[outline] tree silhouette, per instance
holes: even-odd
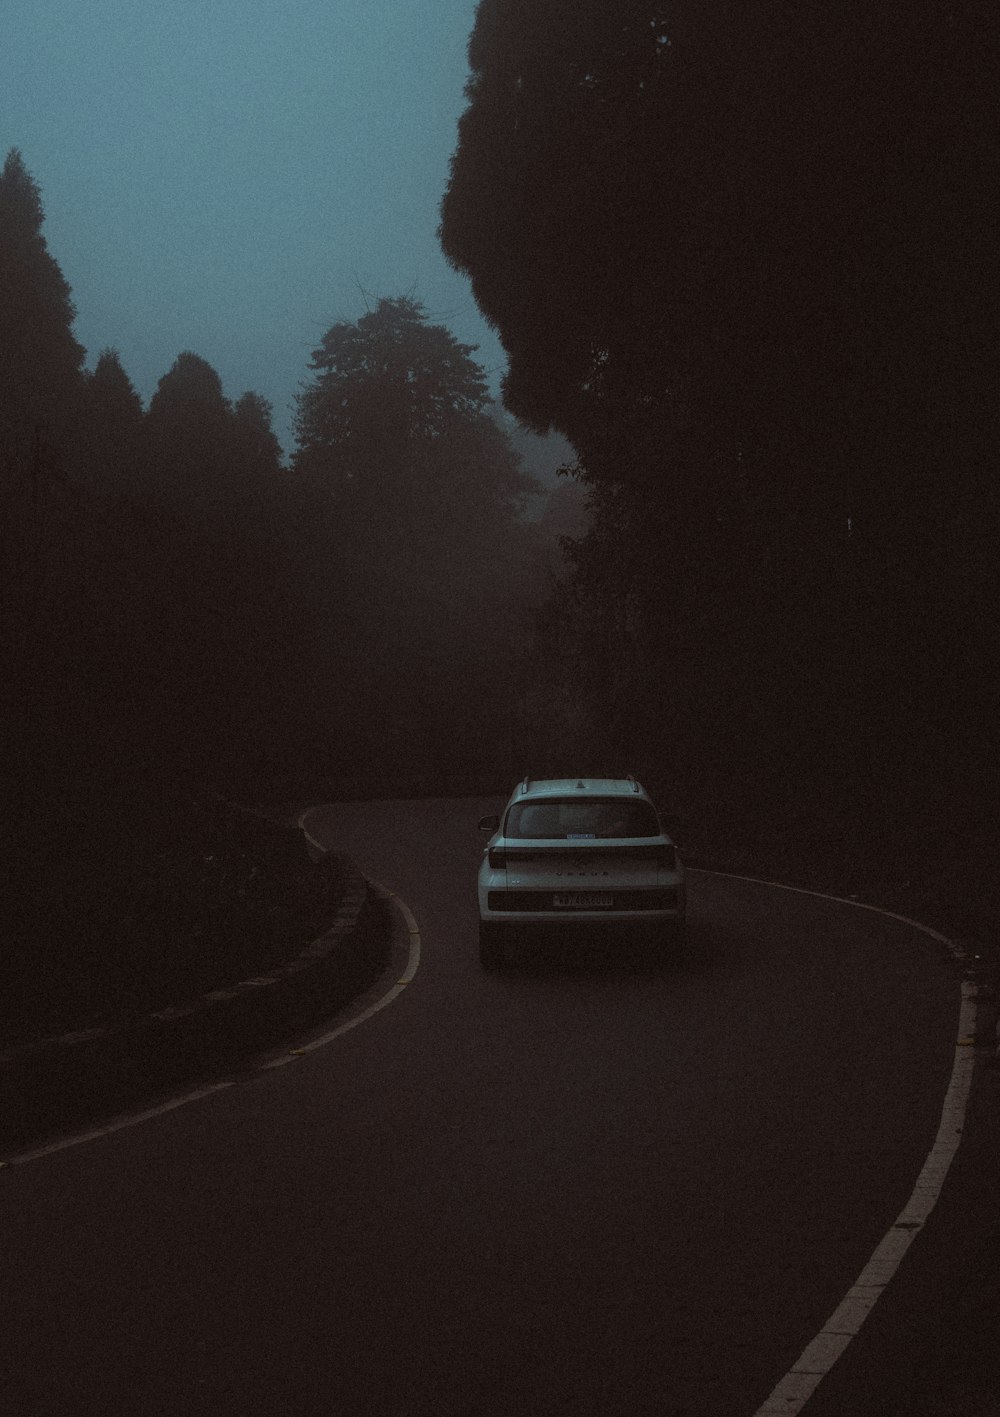
[[[985,758],[940,751],[944,724],[957,715],[984,745],[997,672],[998,581],[986,549],[1000,534],[1000,484],[987,472],[995,443],[996,282],[986,267],[1000,189],[992,131],[991,63],[997,56],[997,17],[977,1],[819,7],[695,3],[481,0],[470,46],[469,100],[442,210],[442,242],[510,353],[506,406],[540,430],[552,425],[571,440],[594,488],[597,523],[575,566],[592,607],[613,600],[602,694],[628,680],[633,692],[615,695],[639,742],[663,704],[729,781],[801,771],[877,776],[894,760],[892,795],[908,772],[921,781],[929,804],[973,788]]]
[[[276,479],[281,463],[281,448],[272,426],[273,409],[271,403],[261,395],[252,391],[246,391],[234,405],[234,416],[246,463],[257,469],[258,475],[271,479]]]
[[[122,366],[117,350],[108,348],[101,351],[92,373],[85,375],[78,418],[74,430],[75,450],[73,460],[76,476],[96,491],[111,495],[119,495],[136,491],[143,415],[143,403]]]
[[[356,322],[333,325],[311,357],[315,378],[297,397],[295,466],[303,477],[321,477],[325,490],[343,514],[368,515],[392,505],[405,507],[407,516],[431,525],[443,505],[456,497],[481,496],[493,515],[517,516],[533,483],[520,473],[507,444],[487,415],[490,398],[483,369],[472,360],[473,347],[461,344],[444,326],[431,324],[419,302],[403,297],[382,300]]]
[[[71,333],[75,313],[68,285],[48,248],[42,230],[44,214],[38,186],[26,168],[19,150],[11,148],[0,175],[0,460],[0,474],[8,481],[23,474],[33,455],[32,451],[40,435],[51,449],[60,439],[76,399],[84,351]]]
[[[502,664],[512,662],[509,641],[522,623],[524,597],[532,594],[531,536],[519,519],[535,481],[524,473],[506,435],[489,413],[490,397],[483,370],[472,360],[473,349],[428,319],[418,301],[386,298],[356,322],[333,325],[312,357],[313,380],[299,395],[293,473],[302,511],[297,541],[306,551],[321,621],[333,628],[341,694],[353,698],[349,716],[364,721],[400,700],[392,682],[410,686],[407,711],[393,710],[386,728],[400,752],[423,759],[444,752],[449,737],[470,737],[475,712],[498,693]]]
[[[191,351],[183,351],[160,381],[151,399],[146,420],[146,479],[149,493],[190,517],[200,518],[220,494],[220,470],[226,466],[232,431],[232,408],[223,393],[221,379],[210,363]]]

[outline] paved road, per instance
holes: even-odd
[[[316,811],[309,826],[409,903],[422,932],[422,964],[396,1002],[322,1049],[146,1123],[2,1172],[5,1266],[0,1315],[8,1364],[0,1404],[8,1417],[168,1417],[341,1417],[462,1417],[648,1414],[665,1417],[750,1417],[838,1303],[907,1198],[934,1137],[953,1056],[959,994],[951,965],[901,923],[806,896],[696,873],[690,883],[691,937],[687,962],[663,973],[641,973],[594,958],[545,962],[493,977],[476,964],[474,875],[482,842],[474,823],[491,801],[353,804]]]

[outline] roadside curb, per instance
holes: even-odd
[[[205,1074],[234,1068],[295,1032],[322,1019],[366,989],[386,962],[390,942],[383,903],[346,854],[328,852],[316,862],[317,869],[344,874],[344,884],[329,926],[285,963],[269,971],[116,1025],[79,1031],[18,1046],[0,1054],[0,1150],[11,1150],[58,1130],[122,1108],[163,1089]]]

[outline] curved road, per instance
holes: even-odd
[[[836,1307],[903,1206],[935,1138],[954,1054],[959,995],[953,967],[928,938],[899,921],[819,898],[692,872],[690,945],[683,965],[660,972],[637,971],[596,956],[548,958],[494,977],[479,971],[476,954],[477,817],[497,804],[479,800],[349,804],[312,811],[309,832],[350,852],[364,871],[399,895],[416,917],[423,945],[419,972],[393,1003],[335,1040],[280,1067],[251,1070],[237,1085],[142,1123],[9,1169],[1,1175],[6,1249],[0,1317],[7,1355],[1,1406],[12,1417],[74,1417],[95,1412],[142,1417],[313,1417],[462,1417],[648,1414],[665,1417],[751,1417]],[[394,976],[405,967],[406,929],[400,929]]]

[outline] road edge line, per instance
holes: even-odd
[[[975,1066],[975,1047],[979,988],[973,979],[961,981],[958,1028],[951,1073],[941,1108],[941,1116],[935,1139],[914,1184],[910,1197],[833,1313],[752,1416],[756,1417],[796,1417],[860,1330],[937,1203],[952,1162],[960,1145]],[[882,915],[908,925],[944,945],[955,961],[968,964],[968,954],[959,944],[923,922],[871,904],[739,873],[691,867],[692,871],[748,882],[826,900]]]
[[[85,1130],[57,1136],[44,1144],[5,1154],[0,1160],[0,1170],[12,1169],[135,1126],[221,1091],[238,1086],[240,1082],[263,1071],[294,1062],[301,1056],[323,1046],[367,1020],[398,997],[415,976],[420,962],[420,935],[416,920],[406,903],[392,891],[366,877],[374,892],[400,912],[408,937],[408,956],[406,968],[395,985],[370,1006],[320,1038],[264,1063],[250,1064],[246,1071],[198,1087],[136,1112],[119,1113]],[[327,852],[303,827],[304,833],[317,849]]]
[[[299,1057],[319,1049],[368,1020],[397,999],[414,978],[419,967],[421,955],[421,940],[418,924],[408,905],[392,890],[370,877],[364,876],[377,896],[400,914],[407,937],[407,962],[403,973],[395,984],[383,995],[356,1015],[346,1020],[332,1030],[282,1056],[257,1065],[256,1071],[265,1071],[285,1065]],[[296,820],[296,824],[311,844],[318,850],[325,853],[328,849],[310,833],[305,825],[306,819],[316,806],[302,812]]]
[[[416,920],[406,903],[394,892],[372,879],[365,877],[375,894],[400,913],[407,936],[408,957],[405,970],[398,980],[387,992],[357,1014],[341,1023],[336,1028],[289,1051],[285,1055],[257,1064],[255,1071],[265,1071],[284,1066],[302,1056],[319,1049],[368,1020],[397,999],[414,979],[420,962],[420,935]]]

